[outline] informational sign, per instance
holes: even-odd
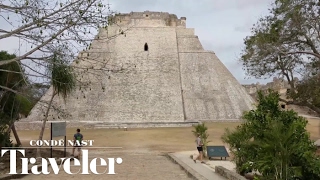
[[[229,157],[229,155],[225,147],[226,146],[207,146],[207,155],[209,158],[214,157],[220,157],[222,160],[223,156],[226,160],[226,157]]]
[[[51,133],[52,137],[57,137],[66,136],[66,122],[53,122],[55,123],[51,123]]]
[[[55,123],[51,123],[51,135],[50,139],[51,141],[53,137],[59,137],[64,136],[64,142],[66,142],[66,122],[53,122]],[[64,143],[64,155],[66,158],[66,143]],[[50,157],[52,158],[52,152],[53,150],[51,145],[51,153]]]

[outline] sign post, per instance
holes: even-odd
[[[51,122],[51,128],[50,139],[51,141],[53,137],[57,137],[64,136],[64,155],[66,158],[66,122]],[[50,153],[52,159],[52,154],[53,150],[51,145],[50,148]]]
[[[53,135],[53,131],[52,128],[53,130],[53,125],[51,121],[51,125],[50,136],[50,141],[52,142]],[[53,149],[52,148],[52,144],[50,147],[50,158],[52,158],[52,153]]]

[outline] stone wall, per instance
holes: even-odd
[[[70,128],[74,128],[75,131],[77,128],[84,129],[102,129],[100,128],[107,129],[125,129],[125,127],[127,131],[128,129],[141,128],[153,128],[172,127],[190,127],[194,125],[198,124],[198,122],[173,122],[161,123],[163,122],[157,123],[148,123],[150,122],[144,123],[115,123],[96,121],[87,122],[83,121],[66,121],[67,126],[68,130]],[[30,122],[20,121],[15,123],[15,126],[16,130],[33,130],[40,131],[42,127],[43,123],[38,121],[34,122]],[[51,126],[51,122],[58,122],[56,121],[48,121],[46,124],[45,129],[50,129]]]
[[[165,26],[176,27],[186,27],[186,18],[182,16],[179,20],[175,14],[170,14],[166,12],[155,12],[145,11],[143,12],[133,12],[129,13],[117,14],[112,18],[114,22],[115,23],[121,26],[132,26],[139,27],[137,26],[144,27],[161,27]]]
[[[277,77],[273,78],[272,82],[271,82],[265,84],[261,84],[259,83],[247,85],[243,85],[249,94],[255,94],[258,90],[262,90],[264,91],[270,89],[271,89],[275,90],[279,92],[279,94],[286,94],[288,89],[291,89],[290,83],[282,78],[275,78]],[[294,83],[298,82],[298,78],[294,78]]]
[[[229,180],[247,180],[246,178],[240,175],[225,168],[221,166],[215,166],[215,172],[223,177],[227,178]]]

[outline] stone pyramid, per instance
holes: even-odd
[[[182,16],[179,20],[176,15],[162,12],[146,12],[132,12],[128,14],[119,14],[113,17],[114,23],[106,29],[101,29],[88,50],[80,53],[78,58],[71,64],[76,67],[80,82],[75,90],[67,99],[66,104],[57,96],[54,100],[54,107],[50,112],[49,121],[88,122],[131,123],[157,123],[203,121],[223,121],[239,119],[243,111],[252,109],[254,101],[213,52],[204,50],[193,28],[186,28],[186,18]],[[45,111],[44,106],[40,101],[33,109],[26,121],[39,121],[43,119]],[[41,102],[49,100],[52,93],[52,88],[42,97]]]

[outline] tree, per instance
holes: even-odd
[[[310,77],[306,76],[298,83],[297,82],[297,87],[296,89],[298,93],[297,93],[295,98],[297,102],[298,102],[303,105],[307,104],[309,107],[319,113],[320,113],[320,74],[315,74],[317,75],[309,76]]]
[[[70,82],[72,74],[68,74],[69,68],[65,72],[62,68],[66,68],[74,60],[87,62],[87,64],[97,64],[101,69],[94,69],[95,72],[99,70],[98,74],[111,71],[115,69],[114,67],[106,67],[107,61],[101,58],[104,54],[100,52],[89,52],[84,58],[81,54],[92,50],[91,41],[96,39],[107,41],[119,35],[124,35],[124,30],[120,29],[119,33],[111,37],[109,36],[100,38],[99,35],[95,35],[99,29],[107,29],[109,24],[116,22],[113,16],[114,12],[111,11],[109,6],[103,3],[103,0],[45,0],[41,1],[37,0],[24,0],[20,1],[0,1],[0,15],[7,24],[1,24],[0,33],[0,41],[9,38],[19,41],[19,52],[16,56],[7,57],[0,62],[0,65],[6,65],[14,63],[19,64],[24,71],[24,75],[30,79],[38,79],[42,85],[51,84],[54,86],[53,100],[54,95],[59,94],[64,97],[69,93],[73,86],[73,82]],[[77,75],[72,78],[81,77],[81,73],[87,75],[92,72],[87,70],[91,67],[79,67],[72,63],[73,68],[78,68]],[[0,84],[0,88],[4,89],[15,94],[24,95],[24,92]],[[28,91],[35,91],[30,86],[36,85],[28,81]],[[52,100],[49,102],[43,102],[48,109],[52,104]],[[20,46],[27,50],[24,52],[20,51]],[[21,74],[19,70],[11,72]],[[45,115],[44,126],[48,117]],[[66,74],[57,74],[55,71],[61,72]],[[45,69],[52,73],[46,74]],[[79,79],[78,84],[81,88],[81,82]],[[26,44],[26,45],[20,44],[20,40]],[[0,72],[6,71],[0,68]],[[43,131],[39,137],[42,138]],[[87,87],[89,82],[85,82]],[[91,58],[88,60],[89,53]]]
[[[303,103],[295,100],[299,91],[296,91],[296,84],[294,81],[294,77],[298,75],[302,75],[310,70],[310,69],[306,67],[320,68],[320,62],[319,46],[320,40],[319,32],[320,20],[320,12],[318,11],[320,4],[318,0],[299,0],[295,1],[283,0],[275,0],[275,2],[270,9],[270,15],[267,16],[260,19],[256,25],[252,29],[252,35],[245,38],[244,42],[245,46],[241,54],[240,62],[241,62],[247,75],[257,78],[269,78],[276,75],[285,77],[291,87],[290,97],[293,98],[295,104]],[[303,104],[309,106],[311,104]]]
[[[2,65],[0,67],[0,86],[1,90],[5,92],[10,91],[9,89],[11,89],[14,91],[15,91],[19,88],[24,85],[25,81],[24,82],[25,78],[22,71],[21,64],[18,62],[13,62],[8,64]],[[9,54],[5,51],[0,51],[0,62],[6,61],[6,59],[11,59],[17,57],[13,54]]]
[[[245,48],[242,53],[240,60],[247,75],[257,78],[269,78],[276,75],[280,76],[284,76],[289,83],[292,89],[295,89],[294,82],[294,75],[301,72],[301,68],[305,62],[301,58],[296,55],[284,55],[274,49],[280,46],[284,43],[283,34],[279,29],[282,24],[281,22],[272,22],[272,17],[268,17],[260,20],[261,25],[259,24],[252,30],[254,35],[247,37],[244,42]],[[270,23],[267,25],[265,24]]]
[[[19,113],[25,113],[32,107],[31,103],[29,103],[28,99],[7,89],[10,89],[14,91],[18,91],[23,88],[26,84],[27,79],[23,75],[23,70],[18,62],[14,62],[0,66],[1,71],[0,72],[0,146],[10,146],[11,143],[10,138],[10,131],[12,128],[14,123],[19,117]],[[16,56],[13,54],[9,54],[4,51],[0,51],[0,62],[6,59],[10,58],[14,58]],[[14,129],[15,136],[18,143],[18,145],[20,141]]]
[[[299,128],[299,124],[291,124],[286,128],[283,122],[276,122],[274,121],[270,123],[270,131],[262,132],[263,138],[253,142],[254,147],[259,150],[254,162],[253,167],[264,173],[263,174],[264,178],[269,179],[292,179],[292,177],[301,177],[301,166],[295,166],[291,159],[294,157],[296,150],[300,148],[301,143],[295,139],[295,129]]]
[[[250,73],[250,67],[254,68],[258,68],[253,66],[258,66],[258,62],[254,63],[253,60],[260,56],[265,61],[272,59],[281,59],[290,55],[297,55],[296,58],[301,56],[299,55],[310,55],[318,61],[320,61],[320,54],[318,48],[320,38],[319,34],[320,16],[320,12],[318,11],[320,4],[318,0],[299,0],[295,1],[283,0],[275,0],[275,2],[269,10],[271,15],[261,18],[256,25],[253,26],[252,31],[252,36],[245,38],[245,44],[246,46],[242,54],[241,62],[245,63],[247,59],[250,63],[252,65],[247,67]],[[272,72],[272,68],[267,71],[268,72]],[[287,62],[287,63],[291,63],[292,60]],[[280,68],[276,66],[274,69]]]
[[[62,58],[64,57],[58,54],[55,54],[53,60],[52,59],[53,64],[51,64],[49,68],[51,75],[52,82],[51,83],[53,89],[52,92],[51,98],[48,105],[42,127],[39,136],[39,140],[42,140],[45,129],[46,124],[48,117],[49,112],[54,98],[57,95],[61,95],[64,100],[66,100],[67,95],[73,91],[75,87],[76,83],[75,75],[74,75],[73,71],[73,67],[68,65],[66,61]],[[41,155],[40,147],[38,147],[37,150],[37,157],[40,157]]]
[[[278,49],[279,52],[286,54],[299,54],[310,55],[316,58],[317,61],[320,61],[320,54],[317,46],[318,46],[320,38],[319,34],[320,16],[319,18],[320,12],[319,10],[320,4],[318,0],[299,0],[295,1],[283,0],[275,0],[275,6],[271,11],[276,19],[283,22],[283,26],[286,30],[285,37],[287,40],[288,45],[291,45],[291,48],[284,51],[282,49]],[[285,46],[285,44],[282,45]]]
[[[270,90],[265,95],[260,91],[258,94],[258,103],[256,110],[252,110],[243,114],[244,123],[240,125],[233,131],[227,129],[222,138],[229,146],[231,151],[234,155],[234,160],[236,164],[237,170],[240,174],[244,174],[253,170],[257,170],[263,175],[258,179],[273,179],[286,180],[295,177],[299,177],[303,179],[320,179],[320,160],[315,156],[316,148],[310,138],[306,129],[307,121],[302,117],[298,116],[296,112],[292,111],[284,111],[279,108],[279,94]]]
[[[52,60],[55,52],[59,52],[60,54],[64,54],[64,59],[70,63],[75,59],[81,50],[86,50],[90,49],[90,44],[93,39],[99,39],[99,37],[93,35],[100,29],[106,29],[110,23],[116,23],[111,16],[115,13],[111,11],[109,6],[104,4],[102,0],[45,0],[41,1],[37,0],[24,0],[20,1],[0,1],[0,15],[7,23],[1,27],[10,27],[7,29],[0,29],[0,40],[7,38],[18,38],[27,43],[26,51],[20,55],[15,57],[10,57],[0,62],[0,66],[6,64],[13,62],[24,62],[27,60],[33,62],[32,66],[25,63],[20,63],[25,69],[27,75],[39,78],[43,81],[47,78],[49,83],[51,81],[46,74],[43,73],[43,69],[49,64],[53,64]],[[124,34],[124,31],[120,31],[116,36]],[[17,93],[17,92],[7,87],[7,89]],[[109,37],[105,40],[110,39],[115,37]]]
[[[204,124],[206,123],[203,123],[193,126],[194,128],[194,130],[192,131],[195,137],[198,137],[198,134],[200,134],[200,137],[203,144],[203,156],[206,157],[206,152],[207,146],[210,141],[208,141],[208,139],[209,135],[207,131],[208,129],[206,125]]]

